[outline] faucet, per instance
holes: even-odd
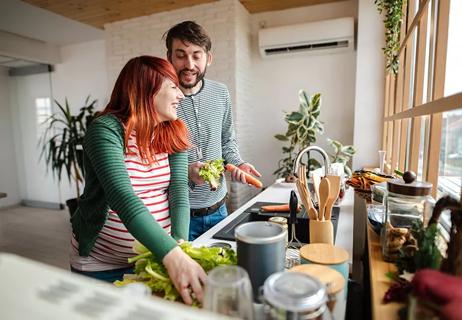
[[[301,159],[304,154],[311,151],[316,151],[320,153],[324,160],[325,174],[327,176],[329,172],[330,163],[329,158],[326,152],[321,148],[317,146],[307,146],[299,152],[294,162],[294,175],[297,175],[298,169],[300,165]]]

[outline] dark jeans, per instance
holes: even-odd
[[[117,280],[123,280],[123,275],[126,274],[132,274],[133,272],[133,267],[118,269],[102,271],[81,271],[71,267],[71,272],[79,274],[107,282],[111,282],[111,283]]]
[[[189,242],[194,240],[201,235],[214,226],[222,220],[227,217],[228,214],[227,209],[225,203],[214,212],[209,215],[201,217],[190,217]]]

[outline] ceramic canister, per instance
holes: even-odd
[[[326,286],[328,298],[327,304],[330,310],[333,311],[337,300],[345,298],[343,292],[345,284],[345,281],[342,275],[337,271],[327,266],[316,264],[303,264],[292,267],[289,271],[292,272],[301,272],[309,275],[317,279]]]
[[[252,284],[254,295],[254,299],[258,301],[259,290],[267,278],[274,273],[279,272],[284,270],[285,260],[285,240],[287,237],[287,230],[278,224],[269,222],[249,222],[239,226],[235,229],[235,233],[237,252],[237,264],[245,269],[248,273]]]
[[[320,243],[314,243],[302,246],[300,250],[301,264],[307,264],[312,263],[324,265],[332,268],[342,274],[346,284],[348,283],[349,273],[349,267],[348,262],[349,256],[348,252],[344,249],[330,244]],[[345,291],[345,297],[347,293],[347,285],[345,285]]]

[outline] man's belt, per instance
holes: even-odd
[[[227,198],[227,196],[224,197],[224,198],[211,206],[206,208],[192,209],[190,210],[191,216],[192,217],[201,217],[209,215],[213,213],[224,204]]]

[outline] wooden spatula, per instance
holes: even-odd
[[[326,220],[330,220],[331,218],[332,211],[333,205],[337,199],[339,194],[340,188],[340,176],[333,175],[329,175],[324,178],[328,180],[329,180],[330,184],[329,196],[326,202],[326,206],[324,216]]]
[[[321,180],[319,190],[318,215],[318,219],[320,220],[324,220],[324,215],[326,203],[329,197],[330,189],[330,181],[325,177]]]

